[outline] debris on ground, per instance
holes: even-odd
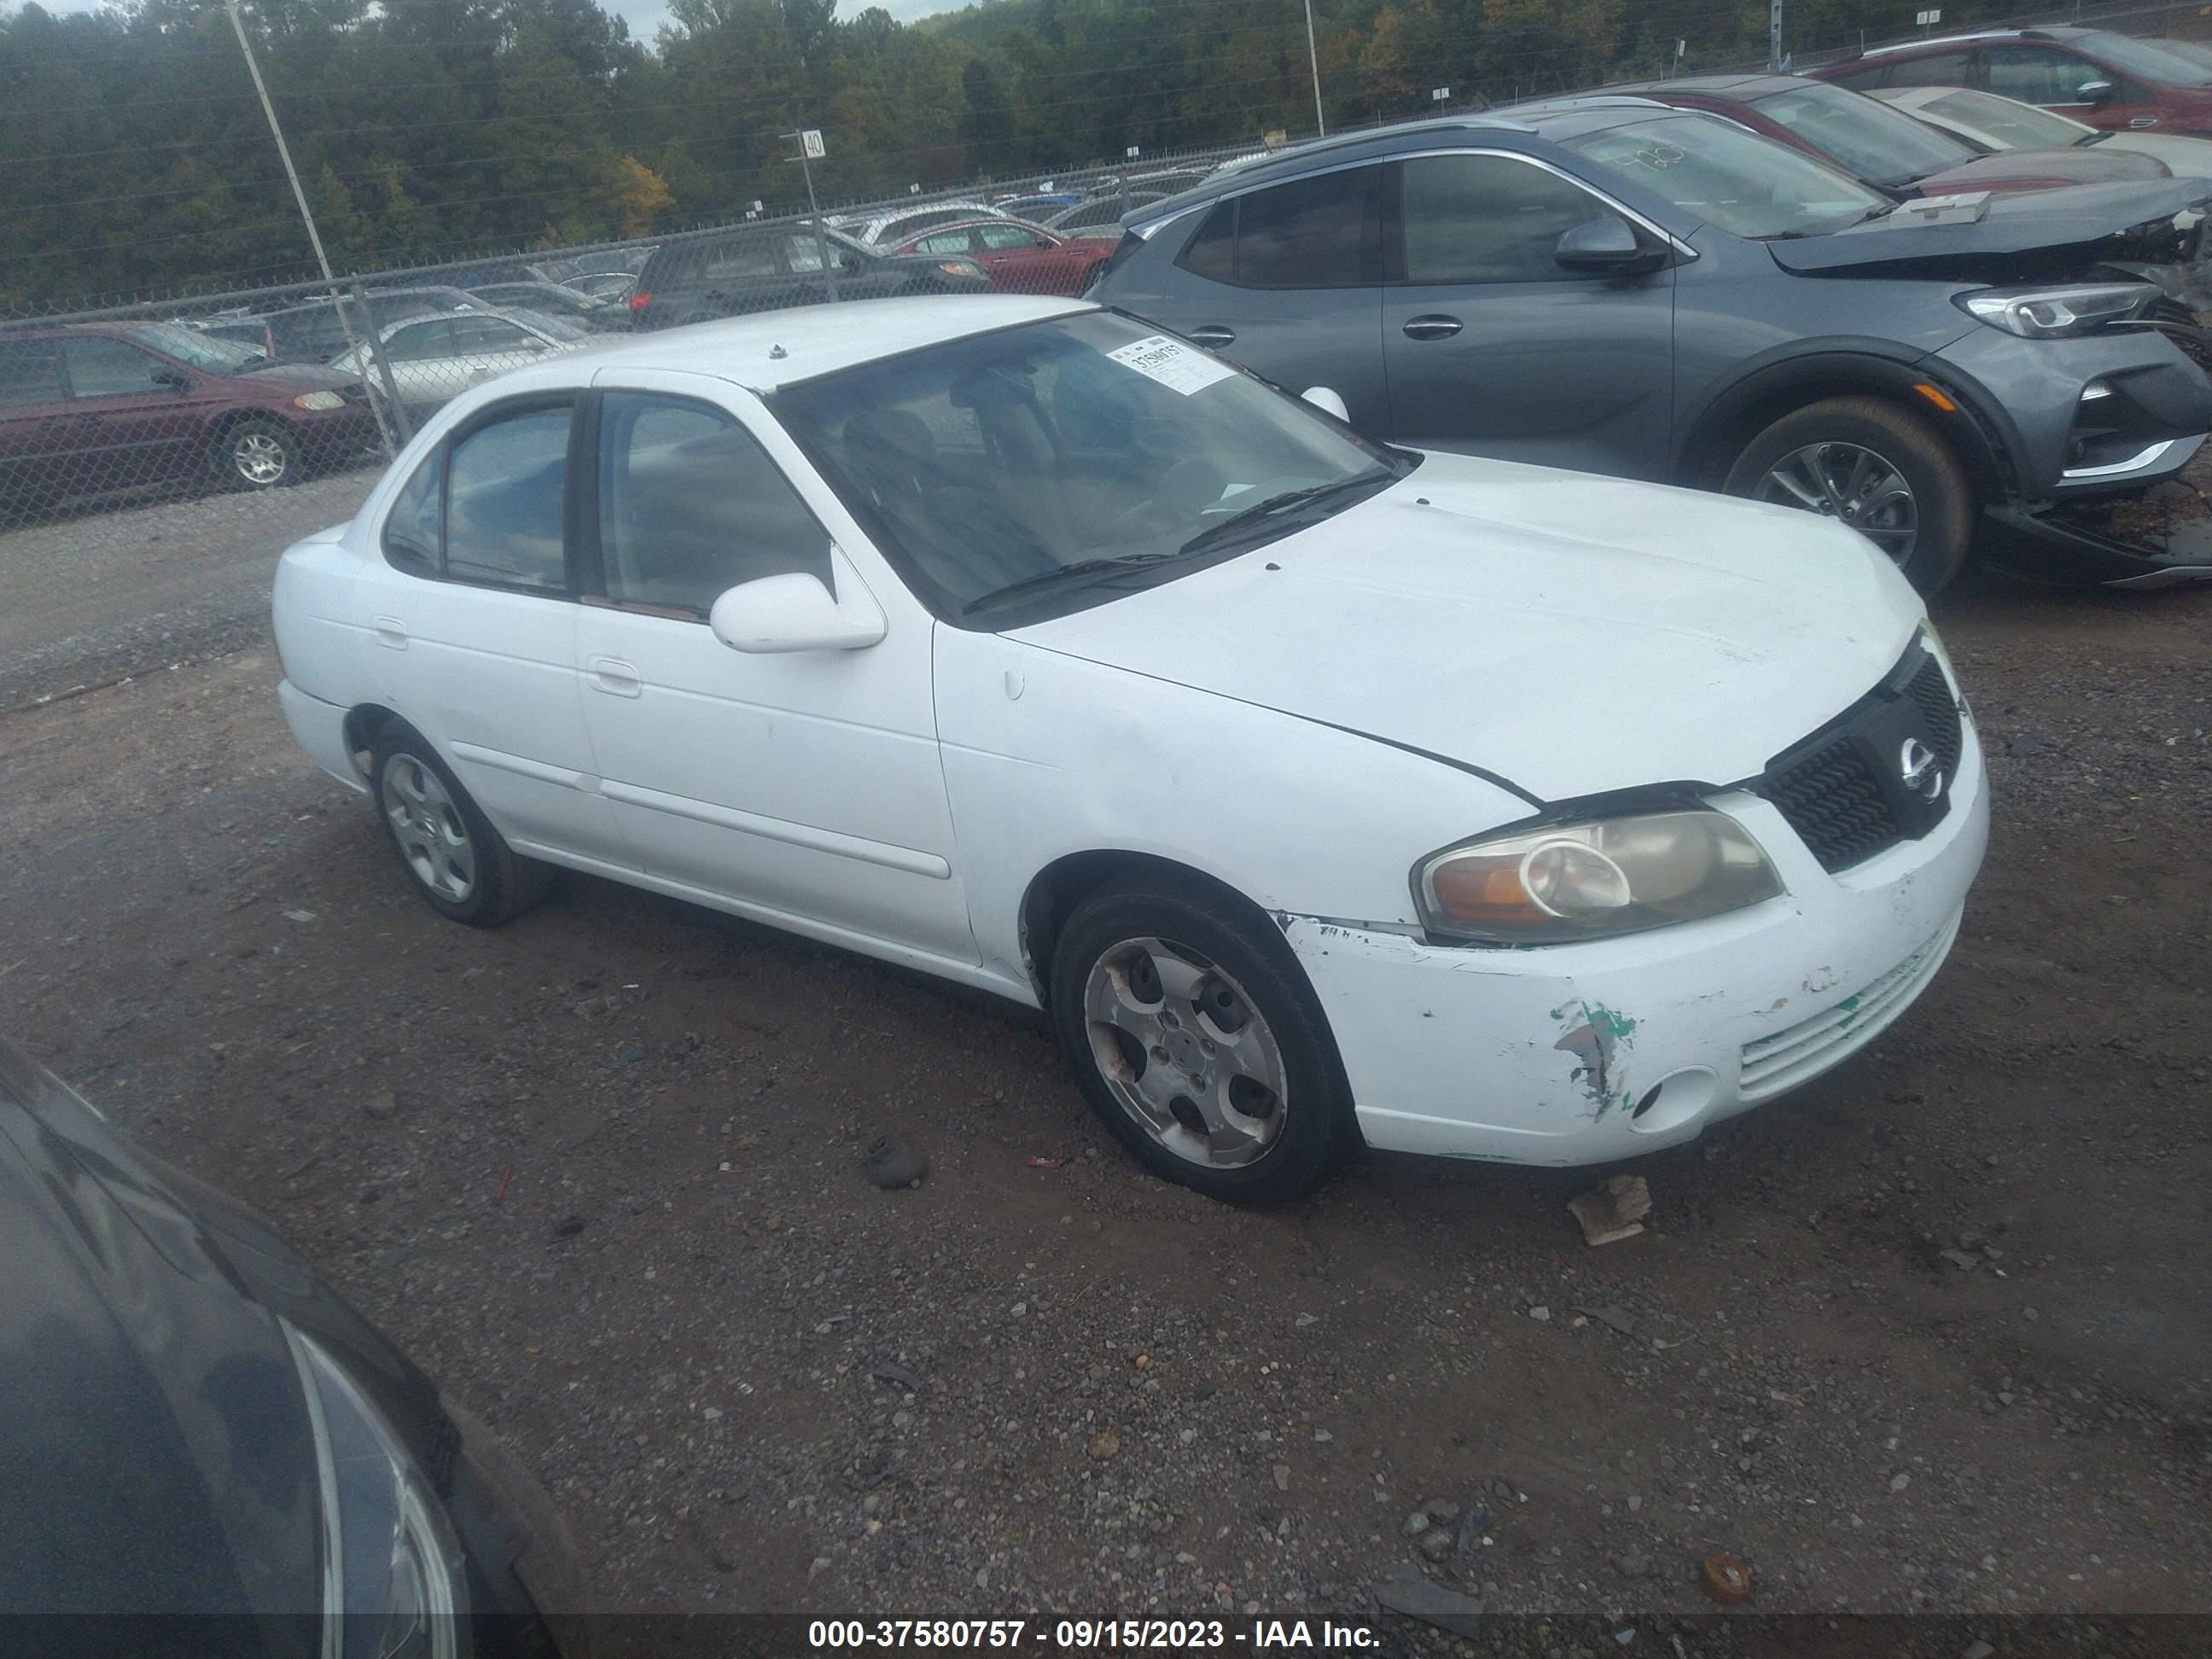
[[[1628,1238],[1643,1232],[1642,1218],[1649,1212],[1652,1202],[1645,1179],[1640,1176],[1617,1175],[1601,1186],[1571,1200],[1568,1206],[1581,1225],[1589,1245],[1597,1246]]]
[[[553,1231],[556,1237],[563,1238],[574,1237],[585,1229],[586,1223],[582,1216],[572,1213],[562,1217],[554,1224]]]
[[[889,1190],[918,1185],[927,1171],[927,1158],[917,1147],[896,1137],[880,1136],[870,1143],[866,1152],[864,1166],[869,1179],[880,1188]]]
[[[1705,1588],[1714,1599],[1726,1604],[1735,1605],[1747,1601],[1752,1595],[1752,1575],[1747,1566],[1732,1555],[1717,1554],[1705,1558],[1702,1566]]]
[[[1095,1432],[1091,1437],[1088,1447],[1089,1455],[1094,1461],[1103,1462],[1109,1461],[1117,1456],[1121,1447],[1118,1433],[1110,1428]]]
[[[1398,1576],[1376,1583],[1374,1593],[1378,1605],[1461,1637],[1479,1636],[1483,1609],[1480,1601],[1438,1584],[1409,1567]]]
[[[1063,1167],[1068,1161],[1064,1155],[1050,1157],[1030,1155],[1027,1160],[1027,1166],[1033,1169],[1057,1170]]]
[[[909,1369],[895,1362],[884,1361],[878,1363],[872,1367],[871,1375],[876,1380],[892,1383],[913,1393],[921,1393],[925,1385],[922,1378]]]
[[[502,1204],[515,1171],[511,1165],[503,1170],[497,1184],[493,1200],[495,1206]]]
[[[1610,1305],[1598,1306],[1578,1306],[1574,1310],[1577,1314],[1604,1325],[1625,1336],[1633,1337],[1639,1334],[1634,1317],[1624,1310]]]

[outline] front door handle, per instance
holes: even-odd
[[[1218,349],[1233,343],[1236,338],[1235,331],[1226,326],[1217,325],[1206,325],[1193,329],[1188,336],[1194,342],[1210,349]]]
[[[594,690],[611,695],[635,698],[642,694],[642,677],[635,667],[622,660],[607,657],[593,657],[588,665]]]
[[[1443,339],[1454,336],[1462,331],[1463,325],[1460,319],[1444,314],[1424,314],[1409,319],[1403,324],[1401,331],[1407,337],[1419,340]]]

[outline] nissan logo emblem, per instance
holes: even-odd
[[[1907,739],[1902,745],[1899,755],[1899,775],[1905,790],[1926,800],[1933,802],[1942,794],[1946,781],[1936,756],[1926,744],[1917,739]]]

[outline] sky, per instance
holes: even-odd
[[[627,21],[633,38],[650,46],[667,14],[666,0],[600,0],[602,6]],[[840,10],[848,16],[855,15],[872,3],[879,4],[898,21],[906,21],[969,3],[972,0],[844,0]],[[97,10],[101,0],[40,0],[47,9],[58,14]],[[0,0],[13,10],[21,0]]]

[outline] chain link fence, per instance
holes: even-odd
[[[117,301],[43,314],[0,315],[0,524],[208,489],[258,490],[387,459],[449,398],[511,369],[611,337],[795,306],[914,295],[1021,294],[1080,295],[1118,243],[1122,215],[1194,185],[1228,160],[1263,152],[1249,146],[1194,150],[1103,167],[890,198],[821,203],[820,214],[769,214],[760,203],[732,222],[642,240],[538,251],[241,291]]]

